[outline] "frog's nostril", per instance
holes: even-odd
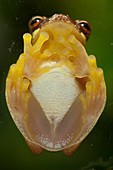
[[[62,21],[66,22],[71,20],[69,16],[67,15],[59,14],[55,14],[49,19],[52,21]]]

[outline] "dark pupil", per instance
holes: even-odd
[[[36,18],[32,20],[31,25],[34,25],[35,23],[39,23],[43,20],[40,18]]]
[[[85,28],[89,31],[91,30],[88,24],[83,22],[82,24],[81,22],[81,26]]]

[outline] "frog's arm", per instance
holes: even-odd
[[[10,69],[6,82],[6,95],[7,103],[9,107],[11,115],[13,118],[18,128],[24,137],[29,147],[31,148],[32,152],[38,154],[42,152],[42,148],[36,144],[31,142],[29,135],[27,133],[26,129],[26,125],[24,122],[26,118],[28,111],[28,102],[30,97],[30,93],[29,88],[31,84],[29,80],[23,76],[24,64],[25,60],[25,56],[23,53],[19,58],[19,59],[16,64],[13,64],[10,68]]]
[[[103,70],[99,68],[97,68],[96,63],[96,61],[95,56],[89,56],[88,61],[89,61],[90,73],[89,81],[86,84],[86,91],[80,95],[79,107],[82,107],[80,111],[82,112],[80,113],[75,113],[82,116],[82,123],[81,127],[83,125],[82,129],[79,131],[79,135],[78,137],[75,133],[75,137],[72,141],[71,147],[68,148],[64,150],[65,154],[70,155],[76,150],[81,142],[89,133],[95,125],[102,112],[105,105],[106,99],[106,88],[104,79]]]

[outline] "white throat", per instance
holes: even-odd
[[[33,81],[32,85],[31,90],[36,99],[39,103],[43,110],[47,118],[52,125],[53,125],[55,129],[57,126],[66,114],[70,107],[76,99],[77,97],[80,93],[80,89],[75,79],[71,74],[69,69],[65,66],[61,66],[63,67],[58,67],[53,69],[48,72],[43,74],[35,80]]]

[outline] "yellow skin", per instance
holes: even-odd
[[[76,29],[74,24],[68,21],[64,22],[61,18],[56,21],[55,19],[60,15],[55,15],[49,20],[53,22],[47,22],[40,28],[34,31],[32,35],[28,33],[24,34],[23,38],[24,40],[24,53],[20,55],[20,56],[16,64],[14,64],[10,67],[6,82],[6,99],[10,113],[18,128],[24,137],[31,149],[34,153],[38,154],[42,152],[43,148],[50,151],[58,151],[62,150],[68,155],[72,154],[85,137],[87,136],[97,122],[104,108],[106,99],[106,88],[102,69],[97,68],[96,62],[96,58],[93,56],[88,56],[83,45],[85,42],[84,36]],[[57,119],[54,115],[50,114],[50,116],[44,112],[44,108],[42,106],[40,102],[35,95],[38,96],[33,89],[33,85],[34,87],[36,82],[42,81],[41,77],[45,75],[49,76],[50,71],[58,68],[63,69],[57,73],[62,75],[71,81],[68,77],[72,77],[72,81],[76,80],[74,89],[79,88],[77,91],[77,95],[71,103],[67,113],[61,115],[57,113]],[[65,71],[64,67],[68,69],[69,73]],[[53,82],[50,80],[52,85]],[[50,94],[48,94],[49,99]],[[65,17],[64,15],[61,16]]]

